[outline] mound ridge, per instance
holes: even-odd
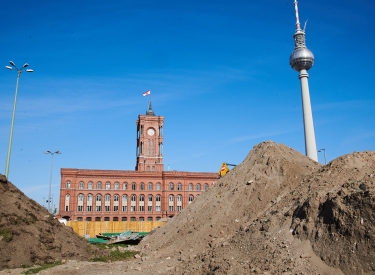
[[[45,208],[29,198],[10,182],[6,178],[4,175],[0,175],[0,193],[1,197],[0,204],[0,269],[49,263],[53,262],[57,260],[73,258],[78,259],[90,259],[97,251],[97,249],[88,244],[86,240],[77,235],[72,229],[61,224],[49,214]]]

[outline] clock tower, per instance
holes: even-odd
[[[151,102],[150,100],[146,115],[139,115],[137,122],[136,120],[137,130],[136,164],[135,171],[149,171],[160,172],[164,170],[163,157],[163,130],[164,116],[156,116],[153,111]]]

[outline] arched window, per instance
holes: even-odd
[[[196,186],[196,190],[199,191],[201,190],[201,184],[198,183]]]
[[[106,182],[105,190],[106,188],[106,190],[110,190],[110,182]]]
[[[148,196],[147,211],[152,212],[153,210],[153,201],[152,203],[153,199],[153,196],[149,194]]]
[[[116,194],[114,196],[114,201],[117,202],[119,201],[119,196],[120,195]]]
[[[78,196],[78,200],[79,202],[83,202],[84,198],[84,195],[83,194],[79,194]]]
[[[139,206],[139,211],[143,212],[144,210],[144,200],[145,196],[144,195],[140,195],[139,198],[139,203],[140,201]]]
[[[117,182],[115,182],[114,187],[115,190],[119,190],[119,183]]]
[[[208,190],[209,186],[206,182],[204,185],[204,190]]]
[[[78,205],[77,211],[81,212],[82,210],[83,212],[83,206],[84,196],[83,194],[79,194],[78,197],[78,203],[77,207]]]
[[[182,185],[183,184],[179,183],[177,185],[177,190],[182,190]]]
[[[72,182],[68,181],[66,183],[66,189],[70,189],[71,183]]]
[[[174,211],[174,196],[173,195],[169,195],[169,211]]]
[[[192,195],[189,195],[188,198],[189,205],[194,199],[194,196]]]
[[[128,197],[125,193],[123,196],[122,194],[122,211],[128,211],[127,205]]]
[[[123,190],[127,190],[128,189],[128,185],[127,182],[124,182],[123,185]]]
[[[95,211],[97,211],[97,212],[101,211],[101,202],[102,198],[101,194],[97,194],[96,197]]]
[[[191,191],[193,190],[193,185],[191,182],[188,186],[188,190]]]
[[[84,184],[81,180],[81,182],[79,182],[79,189],[84,189]]]
[[[172,190],[170,191],[174,190],[174,184],[171,182],[169,185],[169,190]]]
[[[145,185],[142,181],[140,184],[140,190],[145,190]]]
[[[177,195],[177,211],[180,212],[182,211],[182,195]]]
[[[148,190],[152,190],[153,189],[153,185],[150,181],[148,184]]]
[[[134,181],[132,184],[132,190],[136,190],[136,183]]]
[[[102,188],[102,184],[103,183],[99,182],[97,184],[97,189],[101,190]]]
[[[156,190],[161,190],[161,184],[159,183],[157,183],[156,188]]]
[[[136,211],[136,195],[132,194],[134,195],[131,195],[131,200],[130,211]]]
[[[92,189],[93,185],[94,184],[90,181],[88,184],[88,189]]]
[[[69,209],[70,195],[68,194],[66,194],[65,199],[65,211],[69,211]]]
[[[86,210],[90,212],[92,211],[92,204],[93,196],[92,194],[88,194],[87,197],[87,201]]]
[[[104,211],[108,212],[109,210],[110,212],[110,206],[111,196],[110,194],[106,194],[105,196],[105,200]]]
[[[161,201],[161,196],[159,195],[156,196],[156,201],[159,202]]]

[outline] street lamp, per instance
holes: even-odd
[[[52,212],[50,208],[51,198],[51,194],[52,178],[52,172],[53,162],[53,158],[54,154],[61,154],[61,152],[60,151],[52,152],[48,150],[49,151],[43,152],[46,154],[51,154],[52,158],[51,160],[50,177],[49,189],[48,200],[47,199],[48,205],[48,210],[51,214]]]
[[[320,152],[324,151],[324,160],[326,165],[326,151],[323,147],[323,149],[319,149],[318,152]]]
[[[31,69],[27,69],[25,68],[29,66],[28,65],[27,63],[25,63],[22,68],[18,69],[13,61],[9,62],[11,66],[4,66],[9,70],[16,70],[17,72],[16,88],[15,93],[13,111],[10,130],[10,135],[9,139],[7,157],[6,162],[5,175],[7,179],[8,177],[9,167],[11,151],[14,122],[16,109],[16,103],[18,91],[18,85],[20,76],[22,72],[33,72],[33,70]]]

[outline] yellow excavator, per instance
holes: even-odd
[[[229,164],[225,162],[223,162],[218,174],[219,174],[219,176],[220,178],[226,175],[230,170],[228,166],[237,166],[233,164]]]

